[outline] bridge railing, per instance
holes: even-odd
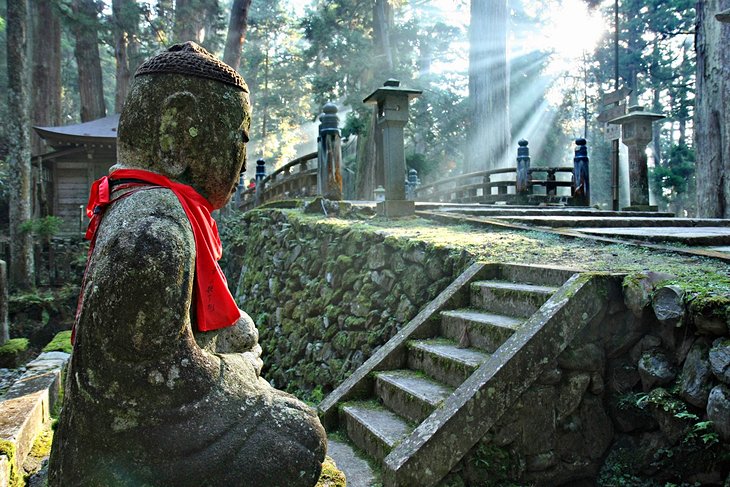
[[[240,194],[238,207],[242,211],[247,211],[257,206],[271,201],[288,198],[297,198],[317,195],[317,166],[318,152],[312,152],[293,160],[257,181],[255,188],[248,188]]]
[[[587,169],[588,161],[585,139],[577,139],[573,166],[539,167],[530,167],[530,159],[526,141],[520,141],[516,167],[472,172],[446,178],[431,184],[419,186],[414,191],[416,201],[424,201],[458,203],[492,203],[503,202],[515,204],[548,201],[565,200],[574,205],[585,206],[589,204],[589,194]],[[570,188],[570,195],[560,195],[557,190],[561,187]],[[570,174],[570,180],[558,179],[557,173]],[[545,187],[544,195],[535,191],[536,187]]]

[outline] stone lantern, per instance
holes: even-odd
[[[662,114],[645,111],[643,106],[629,106],[627,114],[609,121],[608,123],[620,125],[622,130],[622,143],[628,147],[629,157],[629,172],[630,206],[623,210],[646,211],[655,211],[657,207],[649,207],[649,200],[648,171],[646,148],[653,138],[652,129],[652,122],[665,118]]]
[[[423,91],[401,88],[398,80],[391,79],[364,99],[364,103],[377,103],[377,126],[382,135],[380,139],[382,143],[377,149],[382,158],[384,170],[385,200],[377,203],[378,214],[388,217],[395,217],[411,215],[415,210],[415,203],[406,199],[404,180],[406,175],[404,140],[403,129],[408,120],[409,104],[410,100],[420,95]]]

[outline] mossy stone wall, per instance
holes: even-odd
[[[245,214],[222,231],[226,255],[223,265],[240,307],[253,318],[259,329],[265,367],[263,374],[275,387],[302,394],[312,400],[321,399],[357,368],[454,279],[472,261],[468,254],[415,242],[358,230],[346,225],[315,224],[304,220],[295,212],[283,210],[255,210]]]

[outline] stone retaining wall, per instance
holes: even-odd
[[[237,303],[255,320],[259,330],[265,368],[263,374],[276,387],[303,394],[313,400],[320,400],[365,361],[375,350],[386,342],[426,304],[451,283],[472,260],[467,254],[357,230],[345,225],[313,224],[312,220],[304,221],[294,213],[275,210],[256,210],[245,214],[235,225],[235,230],[223,230],[227,256],[224,267],[231,284],[235,283]]]
[[[558,485],[584,478],[592,485],[721,484],[730,482],[730,312],[727,298],[700,301],[683,295],[672,313],[651,297],[661,295],[655,275],[648,279],[632,276],[607,297],[604,312],[590,324],[444,480],[442,486],[485,485]],[[239,304],[253,317],[259,327],[266,367],[265,376],[278,387],[296,391],[315,391],[311,398],[330,392],[465,268],[470,255],[359,231],[353,227],[313,223],[288,212],[256,211],[245,214],[233,236],[229,235],[227,274],[235,279]]]

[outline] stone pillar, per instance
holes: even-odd
[[[578,206],[590,206],[590,193],[589,170],[589,160],[587,150],[586,141],[584,138],[580,138],[575,141],[576,146],[575,150],[573,175],[571,192],[573,197],[573,205]]]
[[[629,106],[627,115],[613,119],[610,123],[622,125],[622,143],[628,147],[630,206],[623,209],[629,211],[656,211],[657,207],[649,205],[648,168],[647,164],[646,147],[652,139],[652,122],[665,118],[660,114],[644,111],[642,106]]]
[[[531,159],[529,153],[528,141],[523,139],[518,142],[516,174],[516,193],[520,201],[526,201],[528,196],[533,191],[530,183],[531,178],[529,172]]]
[[[334,200],[341,200],[343,195],[341,167],[342,163],[341,142],[341,134],[338,126],[339,118],[337,114],[338,108],[332,103],[327,103],[323,108],[323,112],[319,117],[320,122],[318,144],[318,166],[317,193],[327,199]]]
[[[403,129],[408,120],[409,100],[420,95],[422,91],[400,88],[400,82],[396,80],[387,80],[383,86],[364,99],[364,103],[377,103],[377,126],[382,138],[382,143],[377,149],[384,163],[385,201],[377,204],[378,212],[381,216],[394,217],[412,215],[415,210],[414,202],[406,200],[405,193],[405,157]]]
[[[0,260],[0,346],[9,340],[8,311],[8,292],[7,269],[7,265],[5,261]]]
[[[255,194],[255,206],[261,205],[261,198],[263,197],[264,185],[263,181],[266,176],[265,167],[265,161],[262,157],[256,161],[256,166],[255,179],[256,183]]]

